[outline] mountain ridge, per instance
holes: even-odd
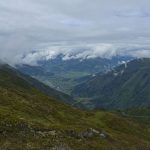
[[[137,59],[130,62],[117,67],[111,71],[103,75],[100,74],[95,77],[94,77],[88,81],[76,86],[72,93],[74,96],[78,96],[87,98],[91,99],[90,103],[94,102],[96,107],[121,109],[138,106],[145,107],[150,105],[150,96],[148,91],[150,90],[150,60],[149,58],[145,58],[143,59]]]

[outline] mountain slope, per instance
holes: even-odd
[[[15,69],[10,67],[10,66],[7,65],[4,65],[0,66],[1,71],[0,69],[0,71],[4,74],[2,75],[8,76],[6,75],[10,74],[12,75],[8,77],[11,79],[8,79],[12,82],[15,82],[14,79],[16,75],[16,74],[21,78],[27,82],[31,85],[38,89],[47,95],[48,95],[55,98],[65,102],[68,103],[72,103],[74,101],[73,98],[68,95],[58,91],[49,87],[35,79],[27,75],[21,73]]]
[[[73,91],[73,95],[88,98],[90,103],[94,105],[95,107],[100,108],[98,107],[110,109],[116,108],[119,109],[123,109],[135,107],[146,107],[150,106],[150,92],[149,94],[150,88],[150,59],[144,59],[140,59],[134,60],[128,63],[115,68],[115,69],[103,75],[98,75],[86,82],[77,86],[76,87]]]
[[[109,70],[113,67],[119,64],[123,61],[127,61],[132,59],[134,59],[130,57],[126,57],[120,56],[112,57],[111,59],[101,58],[81,59],[73,59],[63,60],[63,56],[61,55],[60,55],[56,57],[56,58],[48,60],[39,61],[37,66],[32,66],[24,64],[25,65],[20,65],[16,66],[20,71],[33,77],[58,90],[66,93],[69,94],[73,87],[77,85],[78,84],[77,79],[85,76],[92,75],[99,72],[104,72]]]
[[[0,137],[0,149],[6,150],[9,149],[14,150],[19,149],[24,150],[39,149],[43,149],[45,150],[50,149],[55,150],[53,149],[78,150],[84,149],[89,150],[93,149],[95,150],[104,149],[121,150],[119,149],[128,150],[126,149],[136,150],[141,148],[145,150],[149,150],[150,146],[149,125],[145,125],[137,122],[135,122],[128,118],[124,118],[119,115],[107,112],[97,111],[99,112],[87,112],[78,110],[60,102],[51,97],[47,96],[32,85],[26,79],[15,72],[10,67],[6,66],[1,66],[0,69]]]

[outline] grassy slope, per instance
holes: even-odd
[[[62,145],[66,150],[68,146],[73,149],[82,150],[84,149],[89,150],[94,149],[92,150],[107,149],[105,150],[114,149],[129,149],[133,150],[140,149],[148,150],[150,147],[150,131],[149,126],[134,122],[127,118],[125,119],[117,115],[107,112],[86,112],[78,110],[67,105],[59,102],[51,97],[46,96],[39,91],[33,87],[21,77],[16,75],[12,73],[10,69],[5,69],[5,67],[0,69],[0,134],[0,149],[15,149],[49,149],[57,145]],[[66,131],[75,130],[73,131],[80,132],[91,127],[96,129],[100,131],[105,131],[108,135],[108,137],[103,139],[98,136],[90,138],[84,139],[78,139],[73,137],[69,137],[66,133]],[[49,135],[45,137],[40,135],[34,131],[39,131],[43,132],[45,130],[55,130],[59,133],[55,136]]]
[[[7,69],[11,69],[11,74],[14,75],[12,74],[16,75],[16,73],[19,77],[20,76],[25,80],[31,85],[38,89],[47,95],[55,98],[60,100],[61,101],[65,102],[66,103],[73,103],[74,101],[74,99],[70,96],[69,95],[56,90],[50,87],[35,79],[27,75],[23,74],[19,72],[13,68],[11,68],[7,66],[8,68],[5,68],[5,72],[6,70]]]
[[[148,108],[134,108],[125,110],[120,113],[125,117],[129,117],[135,120],[140,122],[144,122],[146,124],[150,124],[150,107]]]

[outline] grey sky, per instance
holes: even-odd
[[[85,57],[90,55],[93,57],[98,55],[101,56],[114,55],[117,53],[127,53],[137,56],[150,57],[150,29],[149,31],[150,23],[150,0],[0,0],[0,53],[1,51],[0,59],[1,59],[10,63],[20,63],[22,60],[22,55],[27,55],[23,61],[26,62],[31,62],[27,60],[39,59],[42,57],[38,55],[45,56],[49,58],[60,53],[65,53],[66,58],[75,53],[76,57]],[[31,53],[31,51],[37,51],[36,56]],[[84,49],[87,52],[83,52]]]

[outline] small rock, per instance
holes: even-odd
[[[98,130],[91,128],[90,127],[91,132],[96,133],[94,134],[99,134],[100,132]]]
[[[100,133],[100,137],[103,138],[107,138],[108,134],[107,133],[103,131],[104,132]]]
[[[86,131],[82,133],[83,137],[86,138],[90,138],[94,136],[94,133],[90,131]]]
[[[57,135],[56,131],[54,130],[50,131],[46,134],[53,136]]]

